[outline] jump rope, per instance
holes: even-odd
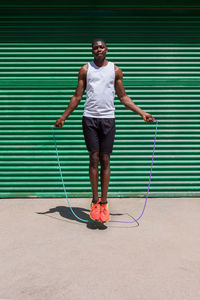
[[[146,206],[149,192],[151,179],[152,172],[153,166],[154,157],[156,141],[157,132],[158,120],[154,120],[155,123],[156,121],[156,126],[154,140],[153,152],[152,157],[151,168],[149,178],[148,188],[147,191],[145,203],[141,214],[138,218],[133,220],[134,221],[125,221],[111,220],[108,222],[119,223],[132,223],[137,222],[143,216]],[[73,215],[79,220],[86,223],[90,221],[91,220],[85,219],[83,219],[76,215],[71,206],[69,201],[65,186],[63,178],[62,171],[60,163],[58,151],[55,134],[54,129],[52,126],[52,133],[55,144],[57,160],[60,174],[61,179],[65,195],[70,209]]]

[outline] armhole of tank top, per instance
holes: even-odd
[[[116,76],[115,73],[115,65],[112,61],[113,67],[114,77],[114,81]]]
[[[87,75],[89,70],[90,70],[91,66],[90,67],[90,62],[88,62],[87,66],[88,64]]]
[[[88,61],[87,65],[88,65],[86,76],[86,87],[87,89],[88,76],[88,72],[90,67],[90,63]]]

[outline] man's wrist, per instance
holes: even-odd
[[[144,114],[145,116],[145,112],[143,111],[139,113],[139,114],[142,118]]]
[[[60,119],[62,119],[64,122],[66,119],[66,117],[65,116],[61,116]]]

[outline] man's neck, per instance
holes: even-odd
[[[103,67],[107,65],[108,61],[106,59],[100,60],[98,60],[94,59],[95,66],[96,65],[99,67]]]

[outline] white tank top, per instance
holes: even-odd
[[[115,76],[114,63],[110,62],[104,67],[99,67],[92,61],[88,63],[87,78],[86,93],[87,91],[86,98],[86,102],[84,106],[84,111],[83,116],[97,118],[115,118],[115,109],[114,104],[115,90],[114,86],[115,80]]]

